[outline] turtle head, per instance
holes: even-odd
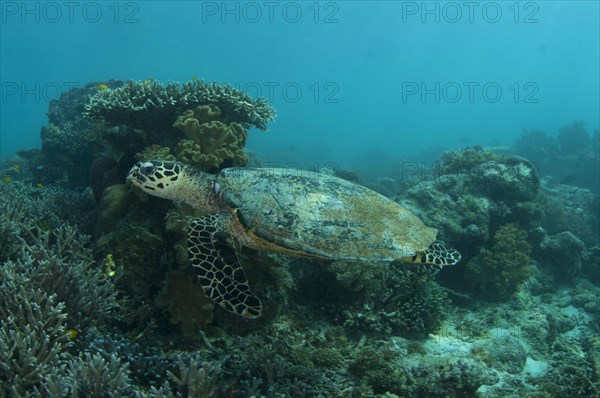
[[[148,194],[162,198],[169,199],[173,199],[178,187],[178,182],[183,166],[174,162],[155,160],[137,162],[131,169],[126,179],[134,185],[138,187]]]

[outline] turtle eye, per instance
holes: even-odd
[[[151,165],[145,165],[140,168],[141,175],[142,174],[146,176],[147,176],[151,174],[156,170],[155,166]]]

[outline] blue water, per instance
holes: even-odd
[[[586,120],[590,133],[599,127],[599,3],[595,1],[511,2],[475,2],[471,9],[461,2],[447,3],[346,1],[342,2],[90,2],[1,2],[1,65],[0,158],[6,158],[22,147],[40,147],[40,127],[46,124],[47,103],[72,87],[114,79],[187,81],[192,77],[231,84],[271,99],[279,115],[267,134],[252,130],[247,146],[267,162],[336,163],[359,169],[367,159],[417,157],[424,151],[436,151],[477,144],[510,145],[523,128],[540,129],[555,135],[557,129],[573,120]]]

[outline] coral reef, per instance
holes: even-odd
[[[545,237],[540,246],[540,256],[543,266],[553,267],[555,272],[564,280],[572,278],[580,273],[582,264],[584,248],[584,243],[572,233],[568,231]]]
[[[15,189],[0,188],[3,205],[0,217],[10,219],[20,249],[11,251],[11,260],[4,262],[0,268],[0,370],[0,390],[9,392],[13,396],[35,396],[48,389],[48,384],[70,357],[69,351],[74,345],[66,330],[71,330],[83,337],[90,328],[103,328],[115,314],[118,307],[115,288],[94,265],[89,237],[56,217],[61,213],[62,202],[56,201],[57,197],[65,198],[72,196],[74,209],[78,209],[76,193],[62,192],[60,188],[48,189],[47,193],[34,195],[25,185],[16,182],[10,185]],[[79,220],[88,220],[89,215]]]
[[[141,151],[135,154],[135,160],[141,161],[149,159],[153,159],[167,161],[174,161],[176,160],[175,156],[171,153],[170,147],[165,147],[155,144],[154,144],[145,148]]]
[[[541,176],[551,176],[554,183],[562,183],[586,188],[596,193],[600,191],[600,154],[598,148],[598,130],[591,136],[586,129],[586,123],[582,121],[575,121],[560,128],[557,137],[538,130],[524,130],[520,137],[516,140],[513,147],[516,153],[526,157],[537,165]]]
[[[341,320],[348,329],[357,332],[367,332],[378,335],[394,334],[416,338],[425,336],[437,328],[444,317],[444,310],[448,301],[445,292],[433,279],[435,272],[416,268],[403,264],[393,268],[388,264],[372,264],[366,267],[362,264],[335,262],[330,266],[330,270],[326,271],[319,265],[302,264],[301,275],[295,270],[298,287],[302,289],[303,294],[320,307]]]
[[[234,166],[245,166],[248,161],[244,149],[245,142],[248,134],[246,129],[240,123],[232,122],[227,124],[218,120],[221,116],[221,110],[216,105],[203,105],[187,111],[177,118],[173,126],[185,133],[188,139],[180,141],[175,151],[178,159],[186,163],[196,166],[203,170],[208,170]]]
[[[468,262],[466,269],[467,277],[472,288],[476,292],[482,297],[496,300],[509,298],[522,284],[530,274],[529,268],[531,261],[530,257],[531,247],[526,241],[527,233],[519,229],[512,224],[506,224],[498,229],[494,237],[494,243],[491,249],[484,248]]]
[[[173,123],[173,115],[178,115],[199,105],[216,105],[221,109],[226,118],[223,122],[236,122],[247,128],[254,126],[265,131],[268,122],[274,119],[275,112],[265,99],[255,99],[240,91],[230,86],[213,83],[207,83],[197,79],[182,84],[171,82],[164,85],[152,80],[147,80],[139,82],[130,82],[118,88],[98,91],[85,106],[87,115],[96,118],[100,118],[114,125],[123,124],[149,131],[168,123]]]
[[[186,251],[186,218],[199,215],[190,208],[149,197],[124,185],[124,174],[134,161],[150,158],[184,161],[214,172],[231,165],[261,164],[258,158],[243,151],[249,127],[264,129],[275,114],[265,100],[255,100],[231,88],[200,82],[160,84],[150,81],[91,84],[51,103],[43,151],[26,150],[2,170],[8,178],[0,187],[0,396],[173,397],[347,397],[351,398],[540,396],[600,396],[600,317],[598,195],[578,185],[588,186],[582,176],[558,184],[550,178],[539,179],[558,158],[571,168],[579,155],[585,160],[577,173],[584,173],[599,137],[589,137],[582,122],[567,126],[554,138],[537,131],[522,135],[518,147],[531,153],[532,159],[512,157],[476,147],[445,153],[432,174],[404,181],[380,180],[380,189],[439,229],[439,237],[460,248],[464,261],[441,271],[404,264],[325,263],[244,249],[239,256],[252,285],[263,300],[266,313],[257,321],[242,320],[214,307],[191,276]],[[50,177],[50,166],[59,162],[70,166]],[[70,174],[77,168],[91,172],[74,182]],[[349,180],[358,180],[356,173],[327,170]],[[92,188],[74,189],[73,184]]]
[[[94,202],[89,192],[81,190],[66,190],[58,186],[36,187],[17,181],[8,184],[0,184],[0,241],[2,249],[0,253],[0,260],[16,259],[16,255],[22,250],[22,241],[19,237],[25,236],[28,240],[31,233],[37,228],[42,232],[50,231],[60,227],[64,224],[69,224],[83,233],[92,233],[95,214]],[[63,204],[69,203],[68,207]]]

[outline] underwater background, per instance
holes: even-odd
[[[387,1],[129,1],[109,2],[1,1],[0,14],[0,397],[600,397],[600,135],[600,3],[593,1],[439,2]],[[206,297],[189,263],[186,239],[188,219],[202,215],[193,209],[149,196],[124,181],[134,162],[151,159],[181,162],[213,174],[230,166],[287,167],[321,172],[361,184],[404,206],[462,254],[460,263],[440,269],[413,265],[315,260],[246,249],[237,252],[252,287],[266,309],[255,321],[229,314]]]

